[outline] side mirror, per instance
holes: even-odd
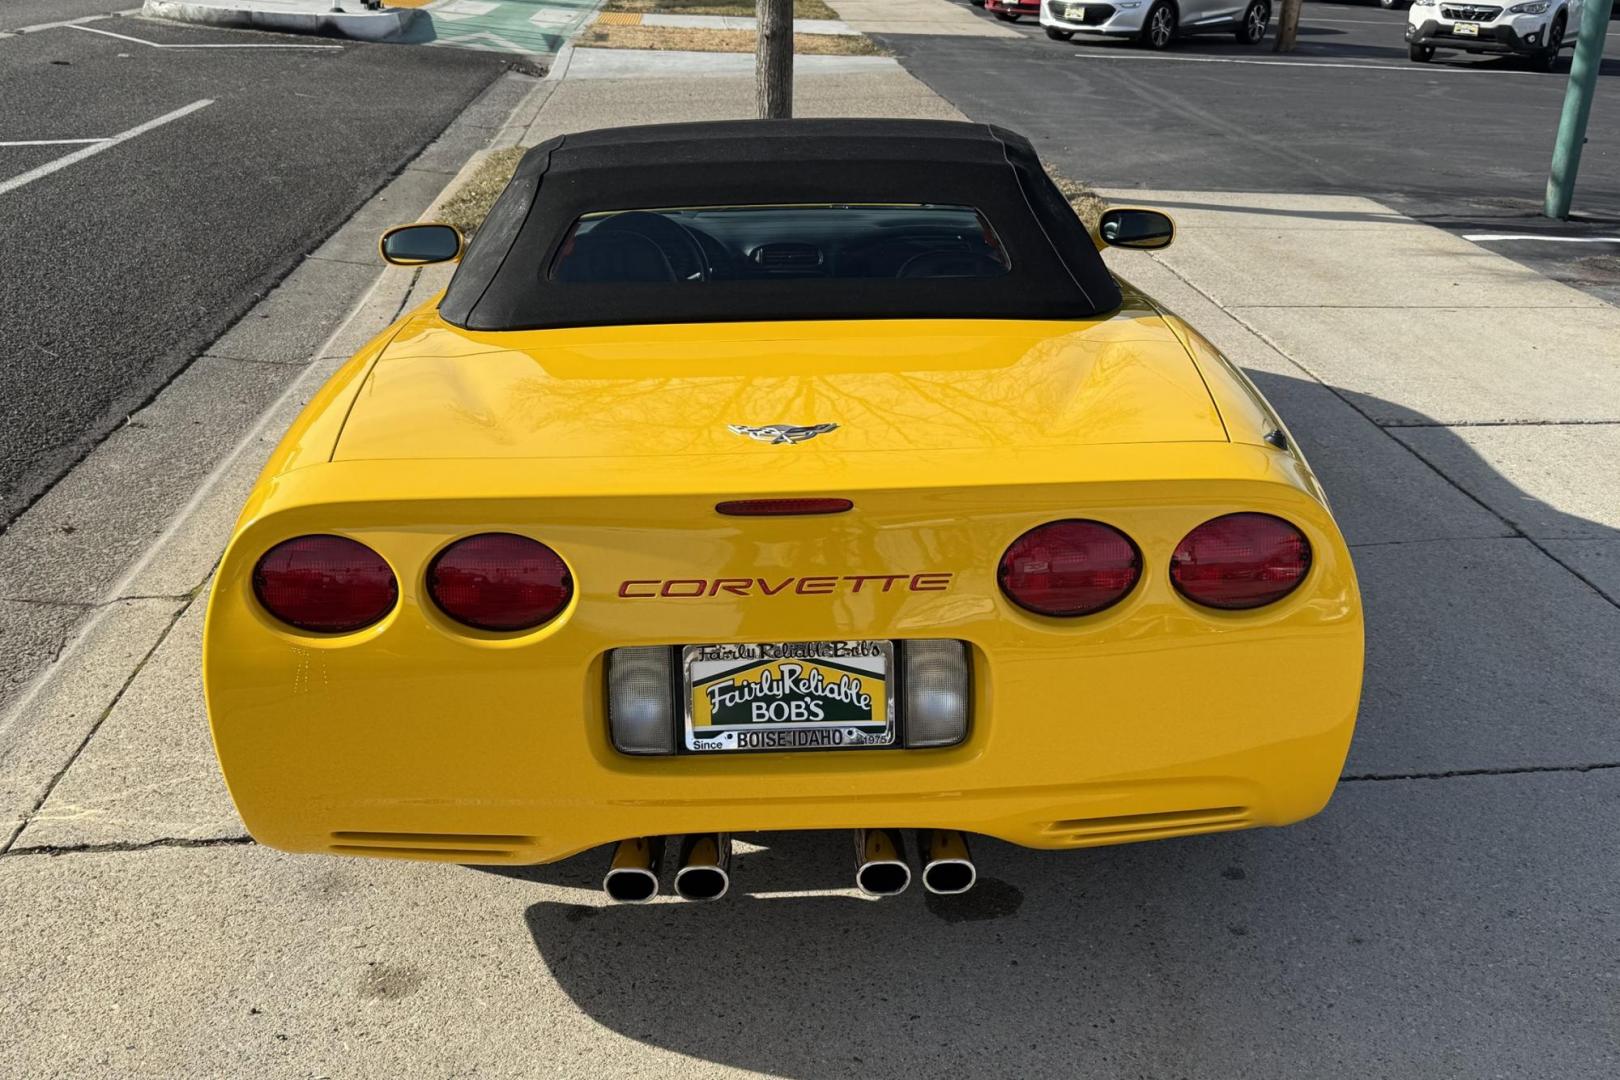
[[[1156,210],[1134,207],[1114,207],[1103,212],[1099,220],[1098,234],[1104,245],[1132,249],[1159,249],[1171,245],[1175,232],[1174,223],[1168,215]]]
[[[410,267],[454,261],[460,258],[464,244],[463,236],[455,226],[438,223],[422,223],[395,227],[382,234],[379,247],[382,258],[391,265]]]

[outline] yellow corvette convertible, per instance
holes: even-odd
[[[729,834],[746,830],[850,830],[858,886],[878,896],[906,889],[916,865],[927,889],[958,893],[974,884],[968,833],[1056,850],[1284,824],[1322,809],[1345,759],[1361,689],[1362,615],[1350,557],[1318,484],[1280,421],[1246,378],[1195,332],[1107,271],[1100,246],[1163,247],[1174,227],[1157,211],[1115,207],[1088,233],[1017,134],[967,123],[844,120],[716,123],[617,129],[559,137],[530,151],[467,250],[448,225],[407,225],[384,236],[384,258],[405,265],[461,260],[443,296],[400,319],[338,371],[285,436],[248,502],[217,575],[206,625],[205,686],[216,748],[237,806],[255,838],[285,850],[492,863],[538,863],[614,843],[606,887],[615,900],[649,900],[667,880],[685,898],[718,898],[729,884]],[[669,837],[677,865],[660,872]]]

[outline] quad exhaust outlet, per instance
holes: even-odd
[[[659,874],[664,846],[664,837],[623,839],[616,847],[602,886],[611,899],[620,903],[647,903],[659,893]]]
[[[954,895],[967,892],[976,882],[976,869],[963,834],[954,830],[925,830],[921,835],[919,844],[924,862],[922,876],[924,885],[928,892],[940,895]]]
[[[887,829],[861,829],[854,832],[856,864],[856,885],[864,895],[881,897],[894,896],[902,893],[910,886],[911,870],[906,860],[903,839],[899,831]]]
[[[729,889],[729,867],[731,852],[730,834],[687,834],[681,841],[674,886],[676,894],[689,901],[711,901],[721,899]]]
[[[729,892],[732,845],[729,833],[697,833],[680,836],[673,891],[682,899],[697,902],[720,900]],[[913,877],[902,832],[892,829],[859,829],[854,831],[856,885],[863,895],[887,898],[905,893]],[[616,846],[602,886],[610,899],[618,903],[648,903],[657,897],[660,889],[660,871],[666,840],[665,836],[625,839]],[[968,891],[976,884],[977,872],[964,835],[956,830],[924,830],[917,835],[924,888],[933,895],[957,895]]]

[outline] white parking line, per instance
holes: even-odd
[[[1570,243],[1599,243],[1620,244],[1620,236],[1610,237],[1579,237],[1530,234],[1463,234],[1463,239],[1475,242],[1515,241],[1528,241]]]
[[[44,146],[55,145],[90,144],[105,142],[106,138],[86,138],[82,139],[25,140],[0,141],[0,147]]]
[[[32,182],[157,128],[211,105],[214,99],[202,99],[123,132],[58,158],[0,183],[0,195],[6,194]]]
[[[1314,68],[1333,68],[1363,71],[1396,71],[1421,74],[1454,73],[1486,73],[1496,75],[1515,75],[1528,76],[1538,74],[1533,72],[1421,64],[1397,65],[1366,63],[1296,60],[1292,61],[1190,56],[1165,56],[1148,53],[1112,52],[1074,52],[1077,58],[1101,60],[1131,60],[1200,63],[1231,64],[1258,66],[1284,66]]]
[[[314,50],[342,50],[345,46],[332,44],[240,43],[158,43],[82,24],[68,24],[69,28],[115,38],[160,49],[291,49]]]

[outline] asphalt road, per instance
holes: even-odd
[[[1620,236],[1620,34],[1610,32],[1574,206],[1585,222],[1551,223],[1539,215],[1567,78],[1568,52],[1552,74],[1535,73],[1519,60],[1444,52],[1427,66],[1408,61],[1403,35],[1406,14],[1369,4],[1305,3],[1298,50],[1287,57],[1214,35],[1185,39],[1163,54],[1100,39],[1054,42],[1029,18],[1015,25],[1023,40],[881,35],[906,68],[974,119],[1002,124],[1029,135],[1048,164],[1073,179],[1104,187],[1364,195],[1378,199],[1422,220],[1469,236],[1520,233],[1579,237]],[[1488,241],[1493,249],[1551,276],[1620,303],[1620,244]]]
[[[100,139],[138,132],[101,152],[19,186],[30,171],[89,145],[0,146],[0,217],[5,254],[0,271],[0,529],[194,358],[440,132],[509,62],[493,54],[373,45],[183,27],[135,19],[112,19],[0,38],[0,142]],[[7,20],[22,25],[79,15],[74,3],[31,4]],[[205,49],[159,47],[197,44],[232,45]]]

